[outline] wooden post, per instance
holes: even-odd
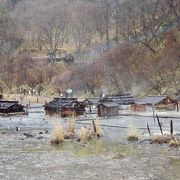
[[[93,125],[94,132],[96,135],[97,132],[95,122],[94,120],[92,121]]]
[[[154,121],[154,125],[155,123],[155,114],[154,105],[152,105],[153,115]]]
[[[177,100],[177,111],[179,111],[179,104]]]
[[[91,107],[91,105],[89,105],[89,109],[90,113],[92,112]]]
[[[150,136],[151,138],[151,134],[150,129],[148,124],[147,122],[147,128]]]
[[[26,112],[28,115],[28,104],[26,104]]]
[[[157,121],[158,119],[158,124],[160,128],[161,134],[163,135],[162,127],[161,126],[158,115],[156,113]]]
[[[173,135],[173,121],[171,119],[170,124],[170,134]]]

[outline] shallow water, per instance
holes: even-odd
[[[129,144],[120,144],[118,143],[114,144],[102,141],[103,140],[93,140],[95,141],[91,141],[87,144],[84,144],[74,141],[62,143],[62,144],[54,146],[47,145],[32,147],[26,147],[18,149],[18,151],[21,151],[25,153],[42,152],[51,152],[49,151],[65,152],[69,151],[75,155],[80,157],[87,156],[98,155],[110,153],[119,153],[129,155],[140,154],[143,152],[143,148],[134,148],[134,146]]]

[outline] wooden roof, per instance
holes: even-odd
[[[143,102],[147,104],[154,105],[162,101],[168,97],[169,96],[145,96],[142,100],[141,98],[141,102]]]
[[[17,106],[18,104],[19,107],[23,107],[23,106],[17,103],[13,103],[12,101],[8,102],[9,101],[3,101],[5,102],[0,101],[0,109],[3,110],[10,108],[11,106],[16,105]],[[16,100],[15,102],[17,102]]]
[[[103,102],[98,105],[98,106],[102,105],[109,108],[112,107],[118,107],[120,106],[116,103],[112,102]]]
[[[128,94],[120,94],[116,95],[106,95],[103,100],[105,102],[114,102],[118,104],[119,105],[127,105],[134,104],[134,97],[132,95]]]
[[[14,105],[14,103],[0,103],[0,109],[8,109],[10,107]]]
[[[177,101],[180,101],[180,96],[178,96],[174,99]]]
[[[47,107],[51,107],[60,108],[65,106],[68,107],[73,107],[73,105],[76,101],[77,103],[77,98],[67,98],[61,97],[63,98],[59,97],[54,98],[52,101],[51,101],[43,106]]]
[[[98,98],[88,98],[86,99],[82,102],[86,101],[90,101],[89,102],[95,105],[99,104],[100,99]]]
[[[139,101],[135,101],[134,104],[141,105],[145,105],[147,103]]]
[[[0,100],[0,103],[20,103],[17,101],[12,101],[4,100]]]

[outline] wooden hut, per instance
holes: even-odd
[[[146,104],[143,102],[135,102],[135,103],[131,105],[131,110],[135,112],[142,112],[146,111]]]
[[[82,115],[84,114],[85,110],[85,109],[84,105],[80,102],[79,103],[77,98],[67,98],[61,97],[59,98],[55,98],[51,101],[48,103],[47,103],[44,105],[45,113],[49,115],[58,114],[62,116],[63,117],[75,115],[75,116]]]
[[[146,106],[151,106],[152,108],[152,106],[157,110],[175,110],[176,106],[176,104],[174,100],[167,96],[148,96],[144,97],[142,100],[141,98],[141,102],[145,103]]]
[[[25,112],[24,108],[25,107],[19,104],[18,105],[18,101],[0,101],[0,113],[2,114],[6,114],[6,115],[14,113],[20,113]]]
[[[118,109],[119,105],[115,103],[111,102],[107,102],[105,103],[101,103],[97,106],[98,110],[98,116],[100,117],[102,117],[109,116],[107,117],[111,116],[115,116],[119,114],[118,111]]]
[[[178,111],[180,110],[180,96],[177,96],[174,100],[176,104],[177,108],[177,112]]]
[[[88,98],[83,101],[82,102],[83,105],[88,108],[89,113],[93,112],[92,111],[92,108],[93,110],[96,106],[97,108],[98,103],[99,105],[100,99],[98,98]]]

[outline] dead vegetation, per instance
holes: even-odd
[[[51,143],[54,144],[59,144],[64,142],[66,138],[67,139],[68,139],[80,141],[85,144],[87,144],[89,140],[94,139],[95,139],[102,136],[102,130],[99,124],[97,119],[92,121],[92,124],[93,128],[88,128],[84,126],[82,126],[79,132],[80,133],[76,133],[75,122],[76,120],[74,116],[73,116],[69,118],[67,125],[66,131],[63,130],[63,128],[60,123],[54,123],[52,133],[52,138]]]
[[[173,122],[171,119],[170,124],[170,133],[164,134],[163,131],[161,123],[159,118],[157,114],[156,113],[157,122],[158,120],[158,125],[160,129],[160,134],[156,134],[152,135],[153,136],[149,139],[151,144],[169,144],[170,148],[171,147],[179,148],[180,144],[180,140],[175,138],[175,136],[173,134]],[[151,137],[151,134],[150,129],[148,124],[147,123],[147,128],[150,135]]]
[[[175,147],[176,148],[180,147],[180,141],[179,140],[177,141],[173,139],[169,142],[169,146],[171,147]]]
[[[65,134],[64,138],[67,139],[74,139],[76,136],[75,132],[76,134],[75,129],[75,123],[76,119],[75,116],[71,116],[68,120],[66,133]]]
[[[139,134],[136,128],[134,127],[129,127],[127,136],[127,140],[130,141],[138,141],[139,137],[138,138]]]
[[[159,135],[153,135],[152,139],[152,143],[156,144],[160,144],[164,143],[164,137],[163,136],[158,134]]]
[[[69,118],[68,122],[67,133],[74,134],[75,134],[75,120],[76,122],[75,116],[73,116]]]
[[[92,139],[92,134],[89,129],[85,128],[87,127],[82,126],[82,127],[79,134],[80,141],[86,144],[87,142],[88,144],[88,140]]]
[[[175,139],[173,135],[167,134],[169,135],[163,135],[165,136],[158,134],[156,135],[154,135],[151,140],[151,143],[154,144],[169,144],[170,147],[178,148],[180,145],[180,141]]]
[[[100,127],[98,119],[92,121],[93,126],[93,130],[94,136],[99,137],[101,137],[103,132],[101,127]]]
[[[122,159],[126,157],[126,155],[122,154],[119,152],[117,152],[117,153],[113,155],[112,159]]]
[[[57,123],[57,122],[53,125],[52,134],[52,138],[51,143],[54,144],[59,144],[64,142],[64,133],[63,128],[60,123]]]
[[[101,137],[102,135],[102,130],[97,119],[92,121],[93,130],[91,129],[89,129],[83,126],[82,127],[79,134],[80,141],[84,143],[89,143],[87,142],[91,139],[96,139],[97,137]]]

